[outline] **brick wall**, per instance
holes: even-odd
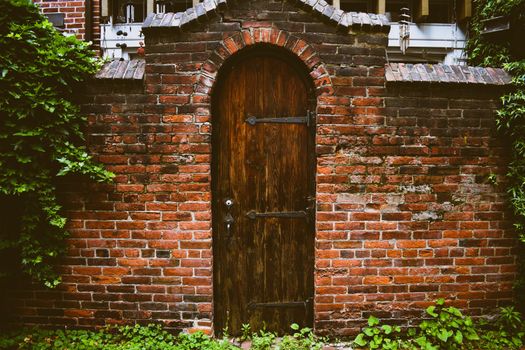
[[[504,173],[504,152],[494,133],[494,113],[499,90],[481,86],[414,84],[385,85],[384,73],[387,34],[379,30],[353,27],[349,34],[289,2],[260,0],[238,3],[218,11],[220,15],[205,21],[188,25],[183,32],[170,28],[145,29],[147,53],[145,82],[93,82],[83,110],[89,115],[88,139],[97,158],[117,174],[114,185],[64,184],[64,201],[67,205],[71,234],[68,255],[61,268],[64,283],[54,292],[33,288],[17,289],[8,299],[10,323],[55,324],[84,327],[116,322],[163,322],[172,328],[212,329],[212,251],[210,173],[211,129],[210,98],[217,73],[225,60],[244,47],[263,43],[294,52],[304,62],[317,89],[317,182],[315,324],[317,332],[347,335],[356,332],[370,314],[404,323],[409,315],[421,316],[422,309],[438,297],[446,297],[455,305],[477,315],[509,302],[515,268],[514,241],[509,230],[502,188],[489,184],[487,175]]]
[[[86,5],[91,3],[92,18],[91,19],[91,31],[92,35],[90,39],[98,48],[100,40],[100,0],[93,0],[89,1],[83,0],[32,0],[35,4],[39,6],[44,14],[57,13],[62,13],[65,15],[64,20],[64,31],[67,33],[73,34],[80,39],[86,39]]]
[[[488,175],[504,173],[505,153],[495,134],[494,125],[497,92],[486,87],[420,84],[388,85],[386,92],[381,86],[364,88],[359,94],[367,97],[363,106],[361,97],[349,97],[350,113],[319,136],[318,159],[318,236],[317,324],[318,328],[355,329],[371,314],[405,323],[408,316],[422,316],[422,310],[437,298],[443,297],[475,316],[510,301],[516,263],[512,251],[515,243],[507,219],[504,190],[489,183]],[[326,115],[327,124],[334,117]]]

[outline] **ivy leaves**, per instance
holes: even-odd
[[[437,350],[486,349],[490,350],[507,349],[518,349],[522,346],[525,339],[525,330],[520,313],[511,307],[501,308],[499,317],[489,320],[479,319],[476,323],[468,316],[463,315],[460,310],[452,306],[445,306],[445,299],[438,299],[434,304],[427,307],[425,320],[417,326],[402,331],[400,326],[381,324],[378,318],[370,316],[368,320],[368,327],[363,328],[361,333],[354,339],[353,343],[361,348],[393,350]]]
[[[81,174],[95,181],[106,182],[112,180],[113,174],[94,162],[84,146],[82,129],[85,119],[79,114],[79,108],[75,102],[75,92],[82,89],[81,83],[97,71],[99,65],[86,44],[73,37],[66,37],[57,32],[39,13],[37,8],[28,0],[9,0],[0,2],[0,110],[0,200],[7,209],[16,202],[20,212],[6,219],[18,220],[20,225],[8,225],[9,229],[0,229],[0,254],[16,257],[22,272],[50,287],[56,286],[59,282],[59,277],[53,269],[53,263],[63,252],[64,246],[66,218],[62,216],[56,194],[55,177],[71,174]],[[8,273],[12,268],[12,261],[7,270],[0,271],[0,275]]]

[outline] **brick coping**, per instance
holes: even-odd
[[[353,28],[360,27],[364,29],[371,28],[378,31],[388,32],[390,28],[390,24],[386,16],[377,14],[354,12],[346,12],[336,8],[329,4],[324,0],[298,0],[297,3],[332,24],[338,26],[345,28]],[[148,15],[143,25],[142,29],[155,28],[177,28],[181,29],[185,26],[196,21],[202,21],[215,15],[216,10],[227,5],[228,0],[204,0],[203,2],[189,8],[183,12],[157,14],[153,13]]]
[[[418,64],[390,63],[385,65],[385,78],[387,83],[443,83],[466,84],[498,85],[501,86],[511,84],[512,77],[502,69],[498,68],[462,66],[457,65],[429,64]],[[144,77],[146,64],[144,59],[135,59],[128,61],[116,60],[106,63],[96,75],[95,79],[118,80],[142,80]]]
[[[507,72],[500,68],[482,67],[463,66],[459,65],[429,64],[390,63],[389,63],[385,65],[385,77],[387,82],[418,83],[443,83],[466,84],[503,85],[510,85],[512,81],[512,77]]]

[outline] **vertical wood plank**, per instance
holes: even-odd
[[[385,14],[386,10],[386,1],[384,0],[376,0],[376,13],[379,14]]]
[[[429,16],[429,0],[418,0],[417,3],[415,16],[416,21],[421,21],[425,19]]]
[[[104,17],[108,17],[109,15],[109,7],[108,0],[101,0],[101,6],[100,4],[101,10],[101,16]]]
[[[146,17],[149,14],[154,12],[154,0],[147,0],[146,7]]]
[[[471,17],[472,15],[472,0],[458,0],[458,5],[457,3],[458,9],[458,20],[460,21],[465,20]]]

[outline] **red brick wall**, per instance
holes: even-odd
[[[386,92],[378,81],[378,86],[362,87],[346,98],[350,111],[333,125],[331,116],[326,116],[326,126],[320,126],[318,169],[318,232],[317,327],[330,329],[356,330],[370,314],[404,323],[409,316],[422,316],[422,310],[434,300],[443,297],[474,315],[479,315],[510,301],[515,268],[515,259],[512,252],[515,243],[509,225],[503,188],[492,186],[486,178],[492,173],[501,175],[504,171],[505,153],[494,132],[494,121],[497,92],[484,87],[411,85],[387,86]]]
[[[64,20],[65,24],[65,32],[73,34],[80,39],[86,39],[86,0],[32,0],[35,4],[39,6],[44,14],[53,13],[63,13],[65,16]],[[92,22],[91,29],[92,35],[91,40],[97,47],[100,40],[100,0],[91,0],[92,5]]]
[[[440,296],[476,315],[509,302],[515,267],[514,245],[505,208],[504,190],[487,182],[489,173],[503,174],[504,153],[494,131],[494,112],[499,91],[484,87],[413,85],[385,85],[384,73],[386,33],[353,29],[349,35],[288,3],[260,0],[237,3],[220,11],[222,16],[189,27],[183,32],[167,29],[146,31],[147,62],[145,83],[93,83],[83,111],[89,115],[88,139],[98,158],[117,174],[114,185],[93,185],[85,189],[81,181],[64,188],[71,233],[68,256],[61,267],[64,283],[55,291],[32,289],[14,293],[9,299],[11,323],[60,324],[81,327],[116,322],[165,322],[169,327],[211,329],[213,315],[210,168],[211,136],[210,96],[217,73],[225,60],[241,48],[261,41],[293,51],[309,68],[317,89],[317,185],[315,327],[318,332],[347,335],[356,331],[370,314],[405,323],[407,315],[421,316],[424,307]]]

